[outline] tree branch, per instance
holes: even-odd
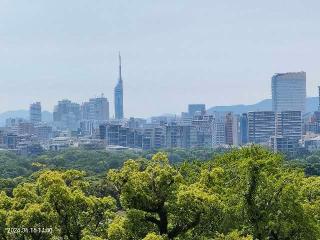
[[[172,239],[179,235],[179,234],[187,232],[188,230],[193,228],[197,226],[200,222],[201,217],[201,213],[199,211],[195,217],[193,221],[184,225],[178,225],[174,227],[170,232],[169,230],[168,237],[170,239]]]
[[[152,216],[145,216],[145,220],[155,224],[158,226],[160,225],[160,221],[156,218]]]

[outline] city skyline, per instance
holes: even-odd
[[[231,105],[221,105],[207,106],[207,109],[226,109],[224,110],[213,110],[220,112],[220,111],[225,112],[236,112],[243,113],[247,111],[241,110],[242,108],[246,109],[247,108],[254,110],[259,111],[259,107],[253,107],[261,104],[262,110],[260,111],[265,111],[264,108],[268,107],[268,111],[272,111],[272,97],[270,98],[261,99],[255,102],[247,104],[240,103],[236,103]],[[136,117],[149,118],[153,116],[167,116],[165,115],[171,116],[183,114],[187,110],[189,104],[194,105],[207,105],[204,103],[186,103],[184,107],[176,112],[165,112],[157,113],[153,115],[146,113],[146,115],[144,116],[135,115],[127,116],[124,118]],[[305,100],[309,99],[309,110],[312,111],[319,109],[319,95],[317,96],[307,96]],[[28,103],[26,108],[9,109],[9,110],[0,113],[1,114],[8,114],[12,113],[14,118],[16,111],[17,113],[21,112],[28,112],[30,103]],[[50,109],[42,109],[42,112],[45,112],[53,114],[55,105],[60,101],[68,100],[74,102],[71,98],[65,97],[66,98],[58,99]],[[105,96],[111,106],[110,111],[110,118],[115,118],[114,109],[114,98],[109,98]],[[101,94],[97,94],[87,99],[83,99],[79,102],[75,102],[81,105],[86,103],[87,100],[98,98],[106,94],[102,93]],[[270,106],[266,107],[266,101],[270,101]],[[314,105],[313,99],[316,99],[316,105]],[[231,110],[235,108],[237,110]]]
[[[306,105],[306,72],[276,73],[271,78],[272,104],[272,111],[259,109],[245,111],[239,114],[231,111],[211,111],[207,109],[205,104],[188,104],[187,111],[178,116],[154,116],[149,119],[132,117],[124,118],[123,113],[123,87],[121,57],[119,52],[119,71],[118,82],[114,91],[116,118],[109,118],[109,100],[102,95],[98,98],[92,98],[81,104],[67,100],[59,100],[53,111],[53,122],[42,121],[41,103],[37,102],[30,105],[29,114],[29,121],[22,118],[6,118],[4,127],[0,128],[0,140],[4,149],[10,149],[20,154],[29,154],[42,148],[57,151],[70,147],[76,141],[75,146],[86,146],[90,148],[100,148],[104,146],[119,150],[129,148],[146,150],[166,148],[190,148],[203,147],[214,148],[235,146],[237,147],[249,144],[257,144],[267,147],[275,152],[280,152],[292,155],[298,153],[301,148],[308,149],[317,148],[320,129],[320,111],[314,111],[304,114]],[[41,148],[33,147],[35,142],[40,144]],[[320,99],[320,94],[316,100]]]
[[[320,35],[317,25],[320,19],[316,11],[320,5],[318,1],[310,1],[306,4],[300,1],[269,1],[261,4],[251,1],[214,3],[206,0],[200,4],[194,1],[175,2],[169,1],[145,1],[140,5],[127,1],[105,2],[91,5],[82,0],[48,2],[6,1],[0,2],[0,20],[1,50],[0,67],[1,73],[0,112],[16,109],[27,109],[31,102],[41,101],[43,109],[52,111],[56,101],[67,98],[80,103],[103,92],[113,106],[113,91],[117,78],[117,51],[121,50],[125,63],[125,115],[145,117],[165,113],[179,113],[189,103],[204,103],[209,106],[253,103],[266,98],[271,98],[269,77],[276,72],[306,71],[308,75],[307,88],[307,96],[316,96],[320,78],[317,61],[320,51],[319,41]],[[229,92],[227,97],[220,92]],[[112,108],[111,116],[115,115]]]
[[[275,111],[275,102],[278,97],[277,96],[283,95],[282,99],[283,103],[283,108],[305,112],[307,94],[306,96],[306,71],[297,72],[275,73],[271,78],[272,110]],[[124,94],[123,89],[122,66],[122,60],[120,50],[118,53],[118,79],[114,89],[113,101],[114,103],[114,114],[111,119],[121,120],[126,119],[124,115]],[[100,98],[98,95],[88,100],[90,102],[82,101],[79,103],[73,103],[79,105],[79,110],[83,111],[83,108],[88,109],[87,111],[92,111],[95,107],[88,107],[89,102],[95,104],[96,100],[104,99],[107,103],[105,111],[106,117],[97,117],[101,120],[103,119],[108,120],[110,112],[109,105],[109,101],[108,97],[104,97],[104,93],[102,93]],[[184,112],[185,108],[178,113],[161,113],[156,115],[160,116],[169,114],[174,115],[182,115],[186,114],[193,115],[197,111],[204,113],[211,107],[207,108],[205,103],[188,103],[188,112]],[[30,105],[30,119],[32,123],[34,121],[41,122],[41,102],[37,102]],[[299,81],[289,88],[295,91],[295,95],[298,94],[299,98],[297,99],[290,94],[286,94],[287,88],[289,86],[295,81]],[[281,91],[274,87],[279,84],[274,84],[284,77],[280,85],[282,89]],[[63,98],[62,100],[58,100],[58,103],[66,101],[71,103],[70,98]],[[39,108],[40,105],[40,113],[37,109],[36,112],[32,113],[32,106]],[[57,107],[55,104],[52,112],[54,120],[55,111]],[[318,86],[318,97],[320,102],[320,86]],[[94,115],[97,113],[88,113],[85,115]],[[127,119],[131,117],[138,117],[133,115],[132,115],[127,117]],[[146,116],[144,118],[152,117],[152,115]],[[31,120],[35,117],[38,120]],[[210,106],[214,108],[218,106]],[[236,106],[242,105],[240,104],[235,105]],[[298,108],[296,105],[298,102]],[[40,117],[36,116],[40,114]]]

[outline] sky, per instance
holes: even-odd
[[[246,0],[226,0],[222,1],[208,0],[74,0],[0,0],[0,112],[18,109],[27,109],[32,102],[41,101],[43,109],[51,111],[58,100],[67,99],[80,103],[103,93],[109,99],[111,117],[114,113],[113,90],[118,78],[118,51],[121,51],[123,66],[124,94],[124,108],[125,116],[145,117],[167,113],[179,113],[186,110],[189,103],[205,103],[208,107],[220,105],[249,104],[271,97],[271,77],[275,72],[307,71],[307,96],[317,96],[317,87],[320,83],[320,0],[270,0],[266,1]]]

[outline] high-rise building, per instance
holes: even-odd
[[[318,96],[319,100],[318,107],[318,111],[320,111],[320,86],[318,86]]]
[[[53,119],[56,126],[61,129],[66,129],[75,130],[79,127],[80,113],[80,106],[78,103],[74,103],[69,100],[60,100],[56,106],[55,106],[53,114]]]
[[[283,73],[275,74],[272,78],[272,109],[274,112],[291,111],[298,111],[305,112],[306,98],[306,72],[291,72],[289,73]]]
[[[6,133],[7,132],[3,129],[0,129],[0,148],[3,148],[4,146],[4,137]]]
[[[147,120],[142,118],[135,118],[131,117],[127,123],[128,127],[134,129],[138,128],[142,128],[147,122]]]
[[[212,147],[213,143],[213,137],[212,139],[213,131],[213,126],[214,116],[212,115],[208,115],[204,114],[206,115],[195,115],[193,118],[191,125],[194,127],[192,133],[190,141],[191,145],[191,147]]]
[[[18,141],[18,136],[16,134],[12,133],[9,133],[5,135],[3,139],[4,144],[5,144],[8,149],[16,149]]]
[[[131,129],[120,124],[116,123],[104,123],[106,124],[101,124],[99,127],[99,131],[100,139],[101,139],[105,141],[106,145],[112,146],[118,146],[134,148],[143,148],[142,137],[143,137],[141,132],[140,129]],[[150,150],[150,147],[146,149]]]
[[[27,122],[28,121],[22,118],[7,118],[5,122],[5,127],[8,128],[12,128],[17,126],[21,123],[23,122]]]
[[[84,120],[89,120],[91,117],[91,109],[94,109],[92,108],[91,108],[90,104],[90,100],[89,102],[83,102],[80,108],[81,114],[81,119]]]
[[[115,113],[115,118],[118,119],[122,119],[124,118],[123,105],[123,86],[122,73],[121,56],[119,52],[119,77],[118,82],[114,90],[114,95]]]
[[[224,139],[224,143],[222,144],[226,144],[232,146],[238,146],[240,143],[240,119],[239,115],[233,114],[232,112],[228,112],[223,118],[224,126],[224,137],[225,138],[221,138],[222,131],[220,134],[220,137],[218,137],[222,140]],[[217,122],[216,129],[217,130],[222,126],[221,122],[219,123]],[[216,116],[217,121],[220,117],[221,120],[221,116]],[[221,142],[220,140],[220,144],[221,146]],[[216,141],[215,144],[213,145],[216,145]],[[217,132],[214,133],[217,134]]]
[[[284,111],[276,113],[272,111],[264,111],[260,112],[249,112],[248,115],[249,142],[267,145],[269,145],[276,153],[277,151],[291,153],[295,151],[298,147],[299,141],[302,137],[302,119],[300,111]]]
[[[145,124],[143,128],[143,149],[147,150],[148,149],[157,149],[164,148],[165,146],[165,127],[161,126],[154,126],[151,124]]]
[[[180,120],[181,124],[187,125],[191,125],[193,118],[194,117],[188,114],[190,113],[186,112],[182,112],[181,115],[181,116]]]
[[[83,136],[90,136],[94,135],[95,131],[95,129],[97,129],[100,125],[97,126],[93,123],[95,123],[95,121],[89,120],[81,120],[80,122],[80,126],[79,131],[80,129],[80,134]]]
[[[225,119],[225,134],[226,138],[225,138],[227,146],[228,145],[233,145],[233,117],[232,113],[227,113]]]
[[[252,143],[263,144],[267,145],[269,143],[271,135],[272,136],[274,136],[275,132],[275,113],[272,111],[257,111],[255,112],[249,112],[248,115],[248,132],[249,142]]]
[[[191,117],[195,115],[197,113],[204,114],[206,110],[206,108],[205,104],[189,104],[188,107],[188,113],[190,117],[191,115]]]
[[[233,141],[233,145],[235,146],[239,146],[241,144],[240,137],[240,116],[236,114],[233,114],[233,122],[232,129]]]
[[[179,125],[172,123],[173,124],[168,124],[166,127],[166,147],[169,148],[184,148],[189,149],[191,146],[191,141],[193,133],[195,129],[195,127],[191,126]]]
[[[243,145],[247,144],[248,142],[248,115],[247,113],[243,113],[240,118],[240,144]]]
[[[51,139],[53,136],[53,130],[51,126],[44,124],[39,125],[35,126],[35,133],[38,138],[38,139],[42,141]]]
[[[109,104],[108,99],[103,96],[103,94],[102,93],[101,97],[93,98],[89,99],[89,102],[84,102],[81,107],[81,112],[83,121],[84,120],[89,120],[104,121],[109,120]]]
[[[42,117],[41,104],[40,102],[35,102],[37,103],[32,103],[30,106],[29,112],[30,116],[30,121],[33,123],[38,123],[42,121]]]
[[[223,145],[226,144],[225,127],[225,122],[223,118],[215,118],[215,119],[213,123],[213,127],[212,142],[212,146],[214,147],[218,147]]]
[[[277,127],[276,131],[276,135],[279,136],[283,136],[288,138],[297,142],[302,138],[302,119],[301,112],[299,111],[284,111],[282,112],[278,112],[276,115],[277,118],[276,123],[276,127]]]
[[[285,111],[276,113],[276,121],[275,136],[272,137],[271,142],[271,147],[276,153],[277,151],[289,153],[294,153],[298,147],[299,141],[302,137],[302,117],[300,111]]]
[[[317,111],[316,111],[309,117],[303,119],[303,133],[304,135],[308,132],[309,134],[310,132],[313,133],[319,134],[320,132],[320,86],[318,86],[318,98],[319,102],[318,103],[318,107]]]
[[[34,123],[28,122],[21,122],[23,123],[19,123],[18,128],[18,134],[21,135],[31,135],[35,133],[34,128]]]

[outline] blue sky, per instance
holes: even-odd
[[[12,109],[27,109],[31,102],[41,101],[44,109],[51,111],[58,100],[65,98],[78,102],[82,102],[103,92],[109,99],[113,115],[113,89],[117,80],[117,52],[121,50],[123,61],[123,71],[125,98],[125,116],[142,116],[142,117],[164,113],[176,113],[186,110],[188,103],[205,103],[209,106],[252,103],[271,96],[270,79],[274,72],[298,71],[303,70],[307,72],[307,92],[309,96],[316,96],[320,78],[319,60],[320,56],[320,1],[276,0],[261,1],[235,0],[216,1],[212,0],[141,0],[137,1],[127,0],[0,0],[0,112]]]

